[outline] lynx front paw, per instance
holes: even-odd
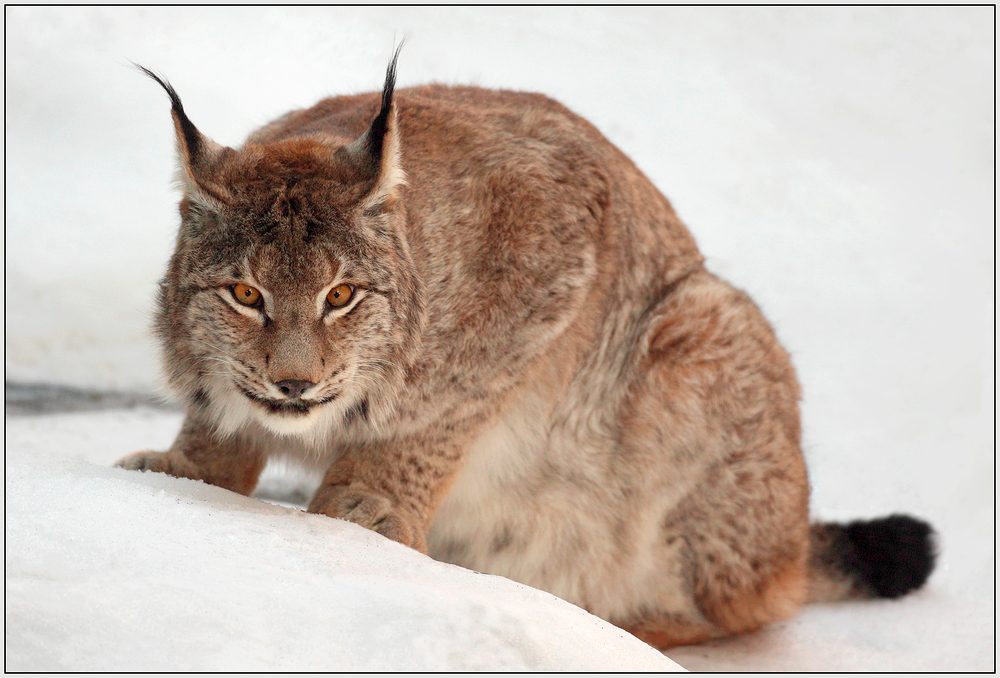
[[[113,465],[127,470],[150,471],[171,474],[171,466],[166,453],[147,451],[142,451],[126,456]]]
[[[392,540],[420,551],[426,553],[426,543],[424,531],[416,517],[394,504],[387,498],[362,489],[347,487],[325,487],[320,489],[309,507],[309,512],[319,513],[353,522],[378,533]]]
[[[196,468],[185,460],[174,454],[150,451],[141,451],[125,457],[118,461],[114,466],[130,470],[158,472],[181,478],[203,479]]]

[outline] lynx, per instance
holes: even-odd
[[[224,148],[198,132],[170,83],[141,66],[170,96],[179,157],[181,231],[159,294],[155,324],[169,386],[187,407],[182,429],[169,451],[133,453],[117,465],[197,479],[246,495],[252,492],[269,457],[285,454],[322,465],[326,474],[307,510],[351,521],[436,558],[552,592],[662,648],[745,632],[790,615],[805,602],[899,596],[924,584],[934,564],[933,532],[927,523],[902,515],[848,524],[808,523],[809,486],[800,444],[799,387],[788,355],[749,296],[707,271],[693,238],[665,198],[627,157],[588,122],[541,94],[436,85],[395,90],[396,52],[380,93],[335,97],[287,114],[253,133],[240,149]]]

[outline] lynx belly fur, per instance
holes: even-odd
[[[118,465],[193,478],[249,495],[270,455],[291,455],[322,464],[326,474],[308,510],[351,521],[442,560],[516,580],[560,596],[662,648],[751,630],[793,613],[803,602],[900,595],[923,584],[934,564],[931,527],[905,515],[843,525],[808,522],[808,480],[800,447],[799,388],[788,356],[749,297],[705,270],[695,242],[668,202],[632,162],[586,121],[541,94],[431,85],[394,91],[395,58],[381,93],[331,98],[284,116],[251,135],[241,149],[223,148],[196,130],[171,85],[146,70],[170,95],[183,190],[180,233],[161,289],[156,324],[169,386],[187,404],[183,428],[168,452],[137,452]]]

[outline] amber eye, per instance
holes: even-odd
[[[241,304],[247,306],[257,306],[261,298],[261,292],[254,287],[241,283],[232,286],[231,291],[234,298]]]
[[[329,304],[334,307],[342,307],[350,301],[355,290],[349,285],[346,284],[342,284],[333,288],[327,295],[326,299]]]

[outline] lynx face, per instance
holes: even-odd
[[[168,382],[192,407],[204,411],[222,433],[233,433],[253,421],[280,435],[298,435],[319,445],[332,429],[372,422],[374,411],[392,401],[402,383],[408,347],[413,344],[419,310],[415,277],[403,239],[399,237],[396,193],[403,176],[393,163],[392,109],[385,109],[383,138],[376,148],[370,131],[355,143],[335,139],[297,140],[263,146],[249,143],[238,151],[221,147],[197,133],[176,102],[174,113],[181,149],[181,171],[185,197],[181,204],[182,223],[177,248],[161,291],[157,328],[164,350]]]
[[[241,241],[240,246],[227,248],[208,261],[190,261],[191,271],[199,271],[201,280],[190,296],[183,325],[191,331],[185,343],[200,370],[195,380],[203,382],[208,402],[219,406],[221,428],[233,432],[251,416],[277,434],[303,433],[326,421],[326,429],[340,421],[351,406],[361,407],[372,390],[391,388],[394,375],[393,326],[401,321],[394,307],[393,275],[376,264],[393,259],[373,242],[365,242],[363,229],[341,215],[320,213],[306,191],[291,190],[290,195],[267,196],[274,201],[265,212],[241,206],[223,212],[210,227],[220,239]],[[202,221],[194,221],[188,229],[206,228]]]

